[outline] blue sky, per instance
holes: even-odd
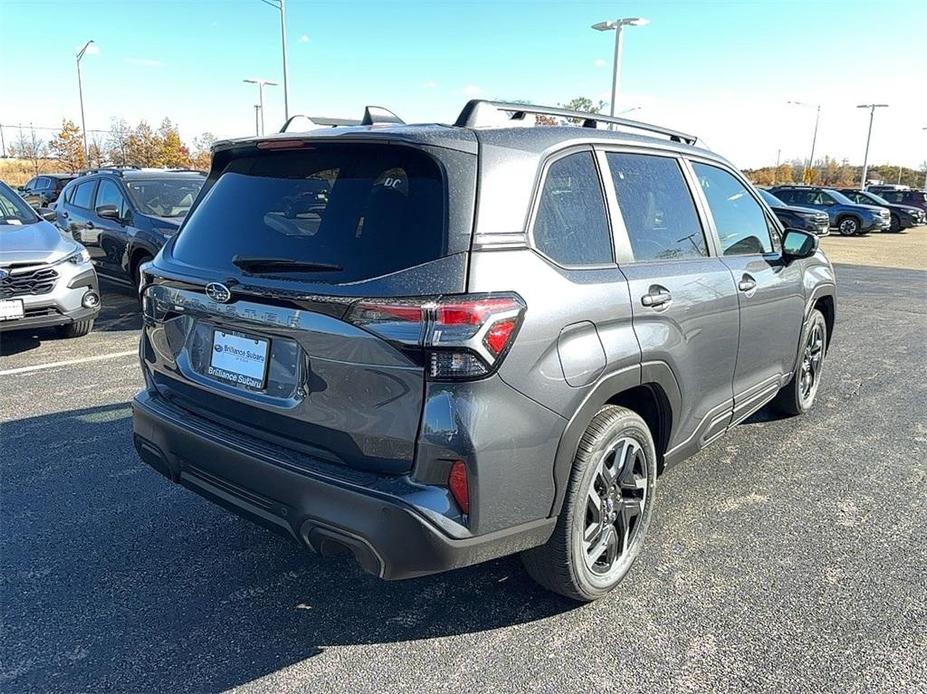
[[[613,35],[592,31],[591,23],[618,16],[645,16],[652,24],[626,30],[618,110],[639,106],[633,117],[692,132],[744,168],[773,162],[781,146],[783,159],[808,156],[814,112],[785,104],[789,99],[823,104],[817,153],[861,163],[869,115],[853,106],[878,100],[892,106],[877,113],[870,160],[920,166],[927,158],[927,81],[923,47],[927,28],[927,2],[789,2],[781,0],[742,2],[556,2],[470,1],[446,2],[355,2],[288,0],[291,113],[359,116],[365,103],[387,106],[409,121],[451,121],[471,96],[520,99],[553,104],[581,95],[609,99]],[[0,0],[0,123],[58,124],[63,116],[80,121],[73,53],[89,38],[100,48],[82,62],[88,128],[107,128],[112,116],[158,123],[165,115],[176,121],[187,140],[206,129],[222,137],[253,133],[256,88],[241,82],[244,77],[282,78],[278,14],[259,0],[70,0],[65,2]],[[282,87],[268,87],[265,93],[267,130],[283,122]]]

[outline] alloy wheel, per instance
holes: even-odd
[[[859,226],[855,219],[847,218],[840,222],[838,229],[842,235],[849,236],[856,234],[858,232]]]
[[[809,333],[803,353],[800,375],[800,396],[804,404],[812,400],[816,391],[824,355],[824,332],[822,326],[816,322]]]
[[[646,459],[640,444],[629,436],[617,440],[600,459],[587,494],[585,519],[582,538],[583,557],[587,568],[593,573],[599,575],[607,574],[628,554],[638,535],[647,498],[648,484]]]

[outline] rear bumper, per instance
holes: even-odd
[[[365,570],[386,579],[409,578],[466,566],[543,544],[551,534],[557,518],[546,518],[484,535],[452,539],[427,516],[428,511],[381,489],[391,486],[386,478],[360,483],[313,473],[267,456],[201,428],[160,397],[143,390],[133,401],[134,446],[143,460],[171,480],[236,513],[287,536],[323,555],[350,552]]]

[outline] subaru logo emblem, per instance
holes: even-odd
[[[227,303],[231,298],[231,291],[223,283],[211,282],[205,288],[206,295],[212,300],[218,303]]]

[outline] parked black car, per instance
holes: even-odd
[[[60,173],[52,173],[35,176],[24,185],[18,188],[19,193],[28,204],[34,208],[46,207],[57,200],[61,192],[68,183],[76,178],[76,174]]]
[[[854,202],[836,190],[811,186],[790,185],[770,188],[769,192],[788,204],[820,210],[828,214],[832,228],[836,228],[841,235],[850,236],[888,229],[890,225],[890,213],[886,209],[870,205],[861,205]]]
[[[183,170],[129,169],[98,169],[74,180],[64,190],[56,207],[59,228],[86,247],[99,274],[107,279],[138,285],[138,267],[153,258],[164,244],[179,228],[205,180],[203,172]]]
[[[767,190],[757,189],[760,195],[786,229],[798,229],[811,232],[818,236],[825,236],[829,234],[830,220],[826,213],[814,209],[791,206],[787,205],[781,200]]]
[[[892,204],[897,204],[919,208],[927,213],[927,195],[924,191],[911,189],[899,189],[895,187],[869,186],[866,191],[874,193]]]
[[[861,191],[857,189],[846,188],[839,191],[858,204],[878,206],[889,210],[891,216],[890,221],[890,231],[897,232],[924,223],[925,212],[916,207],[891,203],[880,195],[866,191]]]

